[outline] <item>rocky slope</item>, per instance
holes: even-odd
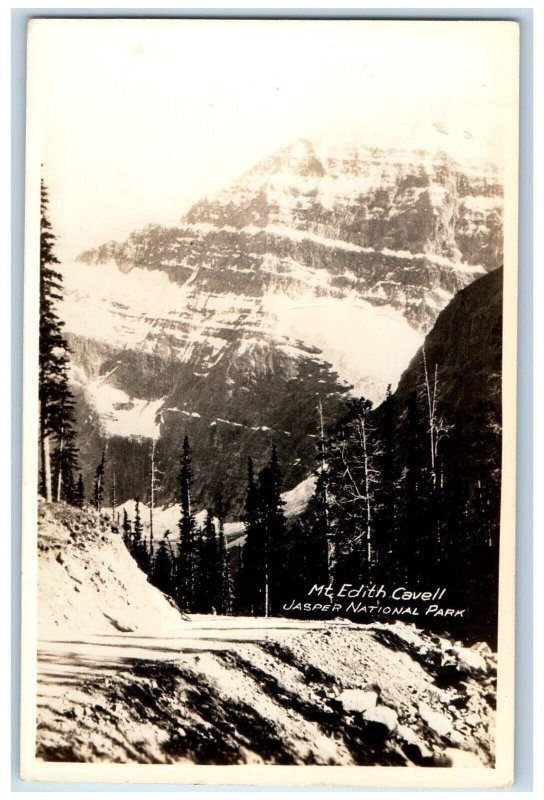
[[[118,470],[120,499],[146,494],[149,447],[141,437],[160,436],[157,457],[163,475],[162,500],[174,497],[179,443],[186,432],[195,444],[195,485],[198,504],[206,505],[221,489],[233,515],[240,511],[246,458],[251,452],[260,467],[273,440],[279,448],[288,489],[307,476],[313,462],[318,396],[323,402],[326,417],[334,420],[348,390],[380,400],[388,383],[395,383],[438,314],[455,293],[487,270],[499,266],[502,258],[501,179],[490,166],[464,168],[443,152],[427,153],[347,147],[326,150],[305,140],[274,153],[214,199],[196,204],[175,229],[152,226],[131,235],[125,243],[110,243],[81,255],[79,263],[64,270],[67,293],[64,311],[75,363],[74,378],[78,393],[82,452],[87,483],[106,439],[112,464],[131,464],[131,470]]]
[[[194,617],[181,637],[94,637],[92,641],[43,643],[39,656],[38,727],[37,756],[45,760],[138,763],[362,765],[488,767],[494,764],[494,738],[496,659],[485,644],[468,649],[446,638],[430,636],[406,624],[359,626],[339,621],[326,623]]]
[[[106,517],[99,518],[92,510],[79,511],[63,504],[49,505],[40,500],[38,523],[38,550],[39,564],[38,587],[39,638],[44,639],[63,637],[76,637],[119,632],[142,632],[162,634],[179,632],[183,624],[182,616],[170,599],[148,583],[146,577],[138,568],[126,548],[119,533],[112,531],[111,521]]]
[[[484,402],[492,406],[499,422],[502,415],[502,345],[503,269],[500,268],[474,281],[470,286],[459,292],[438,317],[433,327],[424,340],[425,354],[429,365],[437,365],[440,395],[439,400],[440,411],[447,423],[459,426],[473,417],[475,407],[480,403]],[[420,388],[423,371],[423,352],[419,350],[401,377],[396,394],[400,406],[404,404],[409,393]]]

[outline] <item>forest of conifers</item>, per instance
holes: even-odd
[[[123,530],[127,545],[154,584],[174,598],[182,610],[205,613],[281,614],[294,597],[304,597],[314,583],[337,588],[344,583],[422,588],[447,586],[450,602],[468,609],[469,626],[492,638],[496,612],[500,498],[500,421],[492,404],[479,403],[464,426],[449,426],[440,415],[439,370],[434,377],[428,405],[429,372],[425,364],[420,393],[410,392],[405,408],[398,409],[392,392],[376,411],[366,399],[353,400],[330,436],[320,438],[316,451],[316,487],[305,511],[295,518],[286,519],[283,507],[280,456],[273,445],[269,462],[256,476],[249,460],[244,520],[245,542],[227,551],[221,500],[217,508],[208,510],[204,526],[198,527],[191,509],[191,448],[187,438],[183,444],[179,477],[180,495],[179,543],[171,544],[167,536],[152,553],[145,538],[138,508],[133,522],[124,511]]]

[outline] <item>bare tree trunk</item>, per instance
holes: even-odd
[[[269,582],[268,569],[268,565],[265,565],[265,616],[267,619],[270,615],[269,598]]]
[[[150,507],[149,511],[150,525],[150,555],[152,558],[153,552],[153,518],[154,510],[155,488],[155,461],[154,457],[155,453],[155,439],[152,440],[151,461],[150,493]]]
[[[48,434],[44,433],[42,435],[42,460],[43,482],[46,500],[52,503],[52,483],[51,472],[50,449],[50,439]]]
[[[425,349],[424,346],[422,350],[428,410],[430,440],[431,462],[431,470],[433,486],[436,486],[436,467],[435,463],[436,453],[435,430],[435,412],[437,385],[437,368],[435,364],[434,383],[432,391],[431,388],[427,366]]]
[[[112,507],[112,523],[115,524],[116,522],[116,500],[117,502],[116,493],[116,480],[115,473],[113,473],[112,478],[112,491],[111,495]]]
[[[41,463],[40,467],[41,479],[41,491],[45,493],[45,497],[48,502],[52,502],[52,486],[51,475],[50,446],[49,437],[46,429],[43,408],[43,402],[40,401],[40,451]]]
[[[327,574],[328,586],[333,587],[335,579],[336,555],[336,544],[334,534],[330,526],[328,494],[328,490],[326,481],[323,476],[323,500],[325,520],[326,541],[327,551],[326,555],[327,561]],[[324,476],[326,471],[325,455],[324,450],[324,429],[322,403],[319,398],[318,409],[320,428],[321,456],[321,475]]]
[[[373,558],[373,551],[371,531],[371,511],[370,496],[369,473],[369,464],[365,421],[364,416],[361,420],[362,435],[364,462],[364,477],[365,485],[366,507],[366,523],[367,545],[367,558],[369,566],[372,562]]]
[[[265,532],[264,551],[264,608],[265,616],[267,619],[270,615],[269,584],[269,568],[268,557],[269,559],[268,550],[268,534],[269,533]]]
[[[58,447],[58,473],[57,478],[56,497],[56,501],[59,502],[61,501],[62,484],[62,462],[63,440],[63,434],[61,434]]]

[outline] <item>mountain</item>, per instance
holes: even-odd
[[[438,317],[435,324],[424,340],[425,356],[428,364],[437,366],[440,412],[448,423],[453,426],[455,435],[465,435],[463,428],[473,420],[477,407],[483,403],[493,410],[495,418],[500,422],[502,415],[502,318],[503,296],[503,269],[500,268],[478,279],[457,294]],[[424,367],[421,348],[402,375],[395,395],[398,407],[404,407],[409,394],[421,387]]]
[[[444,152],[413,152],[357,146],[326,148],[305,139],[274,153],[213,199],[197,203],[174,229],[154,225],[133,233],[126,242],[110,242],[82,254],[76,264],[64,266],[66,296],[63,311],[73,355],[73,381],[78,400],[81,452],[87,485],[106,441],[110,466],[115,468],[119,500],[147,496],[150,437],[157,437],[156,460],[161,474],[161,503],[175,497],[180,441],[188,433],[194,448],[195,501],[202,508],[222,492],[232,519],[242,508],[247,455],[254,455],[258,468],[265,461],[272,441],[278,446],[287,490],[306,478],[314,462],[318,400],[322,402],[326,421],[335,419],[349,392],[380,401],[389,382],[394,385],[441,310],[460,289],[501,264],[502,255],[502,192],[500,175],[490,166],[464,168]]]
[[[398,462],[401,470],[420,458],[429,465],[429,444],[428,402],[425,386],[425,364],[429,375],[430,395],[436,397],[433,428],[436,443],[435,461],[440,483],[435,494],[421,481],[416,497],[417,509],[406,514],[402,530],[409,535],[416,554],[417,567],[448,587],[448,596],[468,609],[465,620],[449,621],[447,629],[468,640],[482,639],[494,646],[497,640],[499,561],[502,484],[502,376],[503,269],[498,269],[478,279],[457,294],[439,316],[423,345],[401,377],[394,399],[397,417]],[[414,397],[418,398],[420,429],[419,437],[410,410]],[[423,551],[419,543],[426,531],[431,531]],[[410,508],[409,488],[404,497],[405,508]],[[375,413],[378,421],[384,409],[383,405]]]

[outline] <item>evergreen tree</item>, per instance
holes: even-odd
[[[430,564],[430,544],[431,532],[430,509],[430,467],[427,457],[428,432],[423,412],[419,404],[417,394],[414,390],[408,397],[399,445],[403,472],[401,482],[400,513],[400,529],[402,533],[397,549],[398,554],[397,573],[403,578],[419,581],[423,581],[428,573]]]
[[[151,575],[151,581],[159,590],[168,595],[171,596],[174,590],[172,568],[172,561],[170,553],[163,538],[160,543],[153,564]]]
[[[244,520],[246,536],[241,556],[241,564],[238,572],[236,605],[239,612],[243,614],[256,615],[263,615],[265,611],[265,539],[260,517],[259,491],[255,479],[253,463],[252,459],[248,457],[248,471]]]
[[[224,518],[225,514],[221,494],[218,499],[216,514],[218,519],[217,544],[218,580],[219,591],[217,601],[217,607],[218,613],[225,615],[230,614],[232,610],[232,601],[233,589],[228,556],[224,526]]]
[[[75,490],[74,497],[74,503],[77,507],[82,508],[84,504],[85,500],[85,492],[83,478],[80,472],[78,479]]]
[[[143,525],[141,520],[140,507],[140,503],[139,499],[136,499],[135,504],[135,513],[133,533],[134,538],[134,542],[139,545],[143,540]]]
[[[69,348],[63,333],[63,324],[57,313],[56,306],[62,299],[62,276],[53,267],[60,263],[54,253],[55,236],[48,218],[48,192],[42,180],[41,185],[40,266],[39,370],[40,444],[40,492],[50,501],[54,498],[60,500],[64,494],[62,486],[68,467],[73,472],[73,463],[62,456],[65,444],[74,425],[73,398],[68,386]],[[53,488],[52,463],[52,451],[55,444],[59,452],[56,458],[56,486]],[[69,459],[73,458],[76,451],[72,449]]]
[[[285,590],[285,566],[287,554],[287,528],[283,508],[285,504],[281,497],[282,477],[279,465],[276,446],[273,444],[269,464],[259,474],[259,507],[260,521],[264,543],[264,608],[265,616],[280,612]]]
[[[481,624],[489,629],[496,618],[498,603],[499,547],[501,486],[502,433],[500,411],[490,401],[479,401],[471,411],[469,429],[469,442],[464,460],[471,468],[468,474],[465,467],[465,529],[467,560],[466,564],[468,604],[471,609],[477,609]],[[483,595],[486,599],[485,605],[480,601]]]
[[[101,459],[95,471],[93,490],[93,497],[92,502],[96,510],[100,513],[102,507],[104,496],[105,462],[106,464],[105,455],[105,448],[102,453]]]
[[[132,525],[127,512],[126,507],[123,510],[123,523],[122,521],[123,539],[125,544],[128,550],[132,553],[133,541],[133,536]]]
[[[113,473],[111,485],[110,490],[110,498],[112,510],[112,521],[115,525],[116,521],[117,523],[116,516],[117,497],[116,492],[116,480],[115,473]]]
[[[177,602],[184,611],[194,611],[195,597],[195,521],[191,506],[191,485],[193,476],[191,462],[191,450],[189,440],[185,435],[182,448],[180,472],[178,478],[180,493],[180,503],[181,515],[178,525],[180,533],[180,539],[176,573],[177,587],[176,586]]]
[[[443,529],[442,542],[442,555],[440,569],[436,568],[436,581],[447,586],[453,576],[461,577],[465,572],[470,561],[471,532],[467,519],[467,501],[470,494],[470,466],[467,470],[468,465],[466,449],[455,436],[444,439],[441,445],[441,460],[443,465],[442,512]],[[466,599],[461,601],[460,605],[466,605]]]
[[[247,592],[245,592],[244,560],[243,556],[245,547],[243,545],[239,545],[234,548],[234,558],[230,565],[233,565],[232,576],[233,593],[232,596],[232,609],[234,614],[242,614],[249,613],[247,610]]]
[[[154,514],[157,483],[156,477],[157,473],[155,461],[155,456],[156,442],[153,437],[150,456],[150,492],[149,515],[149,528],[150,550],[153,551],[154,531]]]
[[[220,581],[216,532],[212,510],[208,509],[202,530],[199,545],[199,556],[196,574],[195,604],[198,610],[204,613],[218,613],[218,601],[220,590]]]
[[[151,555],[148,551],[147,544],[144,535],[144,530],[141,518],[140,509],[140,501],[136,498],[132,543],[132,554],[140,569],[148,575],[151,568]]]
[[[337,562],[336,539],[330,507],[329,476],[329,443],[325,437],[322,405],[320,400],[317,407],[318,415],[318,442],[316,451],[315,488],[302,515],[292,523],[288,532],[288,558],[285,571],[285,592],[293,596],[300,594],[301,588],[316,583],[334,587]]]
[[[205,533],[204,526],[195,526],[193,534],[192,549],[192,568],[193,582],[192,586],[193,596],[191,610],[197,613],[209,613],[211,606],[211,596],[212,591],[209,585],[206,581],[207,567],[204,561],[205,553]]]
[[[336,548],[331,548],[330,538],[332,527],[332,518],[330,512],[328,496],[328,476],[323,472],[318,472],[314,494],[310,497],[306,510],[292,527],[290,566],[290,581],[293,593],[300,594],[300,588],[310,584],[335,585],[336,561]]]

